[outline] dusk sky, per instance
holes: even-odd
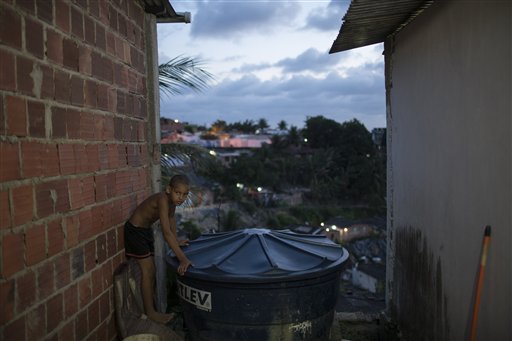
[[[190,24],[178,23],[158,24],[159,64],[178,56],[200,58],[204,63],[203,68],[213,74],[215,80],[210,87],[201,93],[187,91],[180,95],[168,96],[161,94],[161,116],[197,124],[210,126],[218,118],[230,123],[265,118],[273,129],[280,120],[303,129],[306,117],[321,115],[341,123],[355,118],[362,122],[368,130],[386,126],[383,46],[379,44],[329,55],[329,50],[337,36],[350,1],[244,1],[240,0],[202,1],[172,0],[172,5],[177,12],[191,12],[192,20]]]

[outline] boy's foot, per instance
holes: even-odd
[[[159,323],[166,324],[174,320],[177,316],[175,313],[165,314],[157,312],[155,312],[151,314],[148,314],[148,317],[152,320]]]

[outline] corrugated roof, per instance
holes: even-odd
[[[168,0],[143,0],[145,7],[145,12],[153,14],[157,17],[157,22],[179,22],[190,23],[190,12],[180,13],[176,12]]]
[[[434,2],[431,0],[352,0],[349,8],[343,19],[344,22],[341,27],[340,31],[329,52],[330,54],[382,42],[384,41],[386,37],[398,31],[406,25],[420,13]]]

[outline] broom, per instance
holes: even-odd
[[[490,241],[491,233],[491,226],[487,225],[485,228],[481,257],[476,290],[475,302],[474,302],[471,326],[470,341],[474,341],[475,340],[477,325],[478,313],[480,302],[481,291],[483,286],[484,272],[487,258],[487,254]]]

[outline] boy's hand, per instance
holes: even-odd
[[[179,246],[188,246],[189,244],[189,239],[183,239],[185,240],[180,240],[179,242]]]
[[[186,259],[186,260],[181,261],[179,266],[177,270],[179,275],[183,276],[186,271],[187,271],[188,267],[192,265],[190,261],[191,260]]]

